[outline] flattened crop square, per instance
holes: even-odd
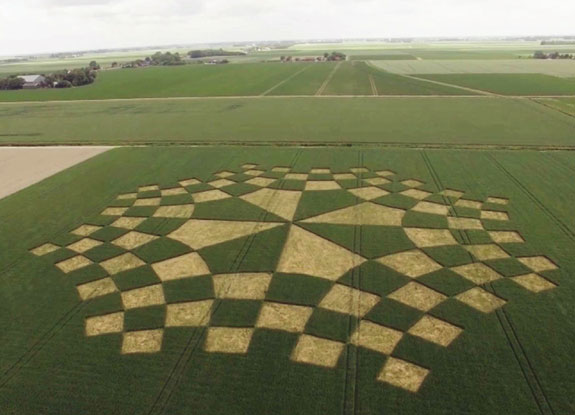
[[[532,257],[525,257],[517,258],[520,262],[532,270],[536,272],[550,271],[558,268],[551,260],[546,257],[542,256],[534,256]]]
[[[474,230],[483,230],[483,225],[479,219],[471,218],[448,217],[448,224],[449,228],[454,229],[469,230],[467,229]]]
[[[494,244],[485,244],[481,245],[469,245],[465,247],[474,257],[481,261],[507,258],[510,256],[505,251],[498,246]]]
[[[74,257],[67,259],[56,264],[59,269],[65,273],[69,273],[76,270],[80,269],[92,264],[91,260],[81,255],[79,255]]]
[[[308,335],[301,335],[292,354],[291,359],[296,362],[331,368],[335,367],[345,346],[344,343],[334,341]]]
[[[371,185],[378,186],[379,186],[391,183],[389,182],[391,181],[382,177],[376,177],[372,178],[366,179],[363,181]]]
[[[414,393],[418,391],[421,385],[429,373],[429,370],[408,362],[396,358],[390,357],[387,361],[382,370],[378,376],[378,380],[406,390]]]
[[[388,298],[422,311],[428,311],[447,299],[447,297],[440,293],[415,282],[411,282],[390,294]]]
[[[67,246],[67,248],[75,252],[79,253],[83,253],[103,244],[101,241],[99,241],[89,238],[84,238]]]
[[[532,273],[530,274],[522,275],[510,278],[515,282],[524,288],[532,292],[537,293],[555,288],[557,286],[546,279],[541,277],[536,274]]]
[[[114,227],[125,229],[132,230],[139,226],[140,224],[146,220],[146,218],[134,217],[122,217],[120,218],[119,218],[110,225]]]
[[[193,199],[195,203],[200,203],[213,201],[218,200],[226,199],[231,197],[230,195],[219,190],[208,190],[210,191],[205,191],[193,194]]]
[[[402,181],[401,182],[402,185],[413,188],[422,186],[424,183],[418,180],[410,179]]]
[[[490,231],[489,234],[492,240],[497,243],[521,243],[525,242],[522,236],[518,232],[514,231]]]
[[[166,312],[166,327],[196,327],[207,326],[210,320],[213,303],[213,300],[208,300],[197,301],[173,304],[168,304]]]
[[[250,328],[211,327],[209,328],[204,350],[208,352],[236,354],[246,354],[248,350],[254,330]]]
[[[35,255],[38,256],[43,256],[56,251],[60,249],[60,247],[56,245],[50,243],[46,243],[31,250],[30,252]]]
[[[208,183],[211,186],[218,189],[223,187],[231,185],[236,184],[236,182],[226,179],[217,179],[219,180],[212,181]]]
[[[103,227],[94,225],[84,224],[72,231],[71,233],[75,235],[82,236],[88,236],[100,229]]]
[[[280,303],[266,302],[261,309],[256,325],[256,327],[295,333],[302,333],[313,311],[313,307],[300,306],[284,304]]]
[[[307,183],[306,181],[305,191],[321,191],[336,190],[341,189],[341,187],[337,182],[333,181],[308,181]]]
[[[170,218],[181,218],[186,219],[191,217],[193,213],[194,209],[194,205],[190,204],[185,205],[178,205],[160,206],[155,212],[153,216],[155,217]]]
[[[364,187],[362,188],[348,189],[348,191],[357,197],[366,200],[371,200],[388,195],[390,193],[377,187]]]
[[[122,312],[111,313],[111,314],[89,317],[85,321],[85,330],[86,336],[96,336],[122,332],[124,328],[124,313]]]
[[[134,255],[130,253],[125,253],[125,254],[118,256],[102,262],[100,265],[111,275],[132,269],[145,265],[143,261]]]
[[[134,231],[131,231],[120,237],[111,242],[113,244],[127,250],[132,250],[144,245],[158,238],[158,236],[143,233]]]
[[[506,302],[506,301],[486,291],[479,287],[475,287],[455,297],[459,301],[475,309],[484,313],[490,313],[498,308],[502,307]]]
[[[426,314],[422,319],[417,322],[414,326],[409,329],[408,333],[444,347],[448,346],[462,333],[462,329],[449,323]]]
[[[126,291],[121,294],[125,309],[131,309],[147,307],[157,305],[165,304],[165,300],[162,285],[160,284],[150,286]]]
[[[402,252],[383,257],[377,260],[380,263],[398,272],[411,278],[415,278],[438,270],[443,267],[420,250],[412,250],[410,251]]]
[[[152,267],[155,272],[162,281],[167,281],[204,275],[209,274],[210,272],[207,265],[197,252],[196,252],[169,259],[153,264]]]
[[[129,208],[123,207],[109,207],[102,211],[101,215],[106,216],[122,216],[128,209]]]
[[[356,330],[352,335],[350,341],[354,345],[363,347],[383,354],[390,355],[403,336],[403,333],[397,330],[386,327],[363,319]]]
[[[161,351],[163,333],[163,329],[152,330],[136,331],[124,333],[122,348],[122,354],[148,353],[156,353]]]
[[[501,278],[501,275],[489,267],[481,263],[473,263],[452,268],[453,271],[472,282],[478,285],[485,284],[496,280]]]
[[[117,292],[117,288],[112,279],[110,278],[105,278],[98,280],[79,285],[76,287],[79,295],[83,301],[90,299],[95,298]]]
[[[491,220],[504,221],[508,221],[509,219],[508,213],[497,211],[482,210],[480,218],[483,219]]]
[[[236,299],[250,299],[255,300],[260,299],[264,299],[272,278],[271,274],[265,273],[237,273],[235,274],[226,274],[214,275],[213,279],[214,283],[214,288],[217,298]]]
[[[380,298],[379,296],[339,284],[335,284],[332,288],[320,302],[319,307],[339,313],[348,314],[358,317],[362,317],[366,314],[379,302]]]
[[[405,228],[404,230],[409,239],[418,247],[421,248],[444,246],[458,245],[458,243],[448,229],[438,229],[416,228]]]
[[[460,199],[455,204],[455,206],[479,210],[482,208],[482,202],[472,200]]]
[[[412,188],[404,191],[400,192],[400,194],[417,200],[422,200],[426,198],[431,195],[431,193],[426,191],[415,189]]]
[[[159,206],[161,201],[161,198],[142,198],[144,199],[140,199],[136,200],[133,206]]]

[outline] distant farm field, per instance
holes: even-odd
[[[374,65],[387,71],[395,73],[412,75],[417,74],[503,74],[507,73],[512,74],[543,74],[566,78],[575,77],[575,60],[543,60],[531,59],[495,60],[491,59],[487,60],[484,59],[480,60],[425,60],[404,62],[398,61],[373,61]]]
[[[0,105],[0,142],[37,144],[54,143],[153,143],[229,142],[246,143],[262,142],[285,143],[371,143],[481,145],[514,145],[575,146],[575,118],[530,100],[483,97],[467,98],[448,97],[408,98],[344,98],[318,97],[286,98],[264,97],[243,99],[237,98],[111,102],[13,103]]]
[[[112,150],[1,201],[0,244],[0,326],[0,405],[3,414],[18,415],[199,413],[203,415],[278,414],[427,414],[573,414],[575,374],[570,363],[575,345],[575,279],[573,201],[575,159],[572,152],[488,151],[352,148],[217,147],[125,148]]]
[[[562,78],[540,74],[444,74],[442,75],[422,75],[419,77],[423,78],[461,86],[490,92],[503,95],[512,95],[516,96],[527,95],[575,95],[575,77],[569,78]]]

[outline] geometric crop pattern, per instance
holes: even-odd
[[[336,367],[349,343],[386,357],[376,380],[416,393],[431,370],[393,355],[397,345],[406,337],[412,336],[441,348],[448,348],[464,330],[435,312],[446,301],[457,301],[480,315],[493,312],[507,303],[490,290],[490,283],[505,277],[534,294],[557,286],[543,275],[558,267],[545,256],[513,257],[505,248],[525,242],[520,233],[508,226],[507,198],[490,197],[483,201],[467,199],[462,191],[447,188],[436,194],[426,190],[423,182],[415,179],[397,180],[394,172],[388,170],[372,171],[362,167],[334,173],[328,168],[316,168],[303,172],[280,166],[266,171],[248,163],[239,171],[219,171],[208,182],[188,177],[175,186],[145,185],[131,193],[123,194],[94,221],[72,230],[69,244],[47,243],[30,251],[37,256],[56,257],[55,266],[68,275],[84,274],[84,280],[75,287],[83,302],[119,294],[122,308],[85,318],[85,336],[121,335],[124,354],[161,352],[165,331],[175,327],[205,327],[203,350],[212,353],[247,354],[256,330],[279,330],[297,335],[290,358],[293,362],[327,368]],[[262,249],[261,258],[272,261],[275,269],[262,272],[256,261],[253,269],[215,272],[219,267],[210,252],[233,241],[244,240],[248,251],[253,238],[280,229],[284,236],[277,251]],[[367,253],[325,231],[331,227],[339,230],[369,227],[375,236],[393,234],[399,243],[384,243]],[[282,295],[272,295],[273,287],[285,280],[281,275],[313,280],[324,288],[314,300],[300,302],[289,294],[297,285],[284,284]],[[128,315],[155,307],[164,313],[156,328],[132,329],[127,326]],[[251,305],[254,318],[246,324],[230,324],[217,318],[222,309],[239,304]],[[184,288],[178,288],[176,296],[167,294],[174,283],[209,280],[209,289],[186,297]],[[416,317],[407,326],[377,318],[377,309],[386,306],[385,316],[399,309]],[[339,317],[355,322],[343,338],[321,331]],[[255,220],[231,219],[224,214],[245,206],[255,209]],[[459,281],[449,291],[434,283],[436,276]],[[370,289],[370,283],[387,281],[392,274],[394,283],[381,290]],[[371,265],[362,274],[363,285],[349,277]],[[306,203],[314,209],[299,209]],[[161,228],[167,222],[172,228]]]

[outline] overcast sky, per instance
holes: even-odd
[[[332,38],[520,35],[558,35],[575,34],[575,0],[312,0],[16,0],[3,0],[0,9],[0,55],[154,45],[181,43],[185,44],[230,41]]]

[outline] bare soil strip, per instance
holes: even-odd
[[[376,84],[374,80],[372,75],[370,73],[369,78],[369,79],[371,86],[372,92],[374,96],[378,96],[379,95]]]
[[[446,86],[463,90],[480,94],[485,96],[502,97],[504,96],[482,90],[465,87],[449,83],[433,80],[418,77],[410,75],[398,74],[400,76],[411,79],[432,83],[439,85]]]
[[[0,147],[0,177],[2,177],[2,186],[0,189],[0,199],[6,197],[72,166],[80,163],[84,161],[108,150],[113,147],[46,147],[42,148],[34,147],[4,148]]]
[[[311,65],[303,68],[285,79],[262,93],[260,96],[265,96],[284,84],[296,77],[300,74],[312,67]]]
[[[316,93],[315,96],[321,96],[325,90],[327,86],[337,71],[340,67],[342,63],[343,62],[339,62],[329,75],[321,86]]]

